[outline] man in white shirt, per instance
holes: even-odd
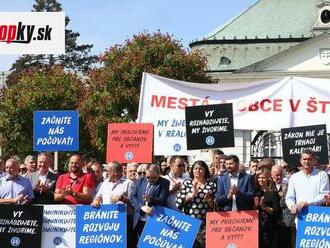
[[[325,197],[329,192],[329,181],[326,172],[318,170],[313,167],[313,163],[315,158],[314,152],[310,150],[306,150],[302,152],[300,158],[300,162],[302,167],[301,171],[298,172],[292,175],[289,180],[288,190],[286,196],[286,203],[288,207],[293,213],[301,211],[303,208],[309,205],[323,205],[325,202]]]
[[[176,156],[176,155],[171,157],[170,162],[170,172],[166,175],[162,177],[168,180],[169,180],[170,184],[169,191],[169,195],[167,201],[167,206],[172,209],[177,210],[179,211],[177,207],[176,206],[176,196],[181,187],[181,184],[185,178],[186,179],[188,178],[182,174],[185,172],[185,166],[183,158],[180,156]]]
[[[106,204],[124,203],[128,204],[132,189],[132,182],[123,177],[123,169],[121,164],[117,162],[113,162],[108,165],[107,169],[108,175],[108,179],[103,182],[94,199],[91,205],[95,207],[99,207],[101,203]]]
[[[101,203],[106,204],[121,204],[125,203],[127,206],[127,233],[132,233],[133,214],[133,210],[130,203],[129,198],[131,196],[132,190],[133,182],[125,177],[123,174],[123,169],[122,165],[118,162],[111,162],[107,167],[108,178],[102,183],[91,205],[94,207],[99,207]],[[133,247],[132,235],[127,235],[127,241],[128,247]]]

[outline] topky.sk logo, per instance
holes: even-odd
[[[0,12],[0,54],[65,54],[65,12]]]
[[[0,42],[12,43],[30,43],[32,39],[35,40],[51,40],[51,33],[53,28],[48,25],[44,27],[40,27],[36,29],[36,25],[26,25],[21,22],[17,22],[19,23],[15,25],[1,25],[1,22],[0,25]]]

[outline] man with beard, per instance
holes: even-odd
[[[253,204],[253,200],[254,186],[250,175],[249,175],[244,172],[240,173],[239,170],[239,158],[235,155],[229,155],[226,159],[225,165],[228,173],[220,177],[218,177],[217,186],[216,200],[219,208],[223,211],[233,211],[252,210]]]
[[[92,195],[94,187],[94,182],[93,177],[91,173],[83,173],[83,165],[84,165],[82,157],[78,154],[75,154],[70,157],[69,164],[69,172],[60,176],[59,177],[56,183],[56,187],[54,197],[54,201],[65,204],[90,204],[92,199]]]

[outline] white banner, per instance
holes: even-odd
[[[208,104],[233,103],[234,125],[234,129],[259,130],[279,130],[283,128],[322,124],[327,124],[329,129],[330,120],[329,116],[330,112],[330,79],[324,79],[289,77],[285,78],[251,83],[236,83],[202,84],[179,81],[166,78],[146,73],[144,72],[141,89],[138,122],[149,123],[154,123],[154,155],[162,155],[189,154],[186,150],[185,117],[184,107],[189,106]]]
[[[0,12],[0,54],[65,54],[65,12]]]
[[[42,248],[74,248],[76,239],[76,205],[44,205],[44,218],[43,222],[42,243]]]

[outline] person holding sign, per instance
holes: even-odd
[[[217,187],[216,200],[219,208],[223,211],[234,211],[253,210],[253,203],[254,185],[252,180],[251,175],[244,173],[246,172],[239,173],[239,158],[235,155],[229,155],[226,159],[226,168],[228,173],[218,178],[217,183]]]
[[[270,171],[266,167],[257,172],[255,179],[256,188],[255,199],[255,204],[259,212],[259,248],[266,248],[271,247],[273,241],[275,229],[276,219],[280,210],[280,199],[278,193],[275,188],[275,185],[272,179]]]
[[[216,191],[216,185],[211,176],[209,169],[207,165],[204,161],[199,160],[194,163],[191,168],[190,173],[190,179],[185,180],[182,184],[181,189],[178,194],[176,202],[179,209],[186,214],[191,216],[202,220],[201,231],[199,232],[199,236],[196,240],[196,245],[205,245],[205,231],[206,213],[209,211],[213,211],[215,205],[214,200],[214,195]]]
[[[138,179],[135,183],[133,190],[132,195],[130,200],[134,210],[133,225],[134,230],[137,235],[136,240],[140,237],[146,221],[148,215],[151,215],[153,211],[153,206],[157,205],[166,207],[167,206],[166,202],[169,194],[169,181],[159,176],[161,172],[159,166],[155,164],[149,164],[146,169],[146,176]]]
[[[93,177],[91,173],[83,173],[82,169],[84,164],[83,160],[79,154],[75,154],[70,157],[69,162],[69,172],[60,176],[59,177],[56,183],[56,187],[54,196],[54,200],[57,202],[67,204],[90,204],[94,187],[94,182]]]
[[[288,189],[286,197],[286,204],[293,214],[294,213],[300,212],[303,208],[309,205],[323,205],[325,202],[325,195],[329,194],[329,180],[326,172],[318,170],[313,167],[313,163],[315,159],[315,153],[311,150],[307,149],[302,152],[300,156],[300,162],[302,167],[301,171],[294,174],[290,177],[289,182]]]
[[[118,162],[110,162],[107,167],[108,178],[102,183],[91,205],[96,208],[100,207],[100,203],[107,204],[126,204],[127,208],[127,233],[132,233],[132,208],[129,200],[132,192],[133,182],[125,177],[123,174],[123,169],[122,165]],[[132,235],[128,235],[128,247],[132,247],[133,245]]]
[[[30,203],[34,197],[32,186],[29,180],[24,177],[19,175],[19,166],[18,162],[14,159],[8,159],[5,164],[6,172],[6,176],[0,178],[0,204],[7,204],[24,205]]]

